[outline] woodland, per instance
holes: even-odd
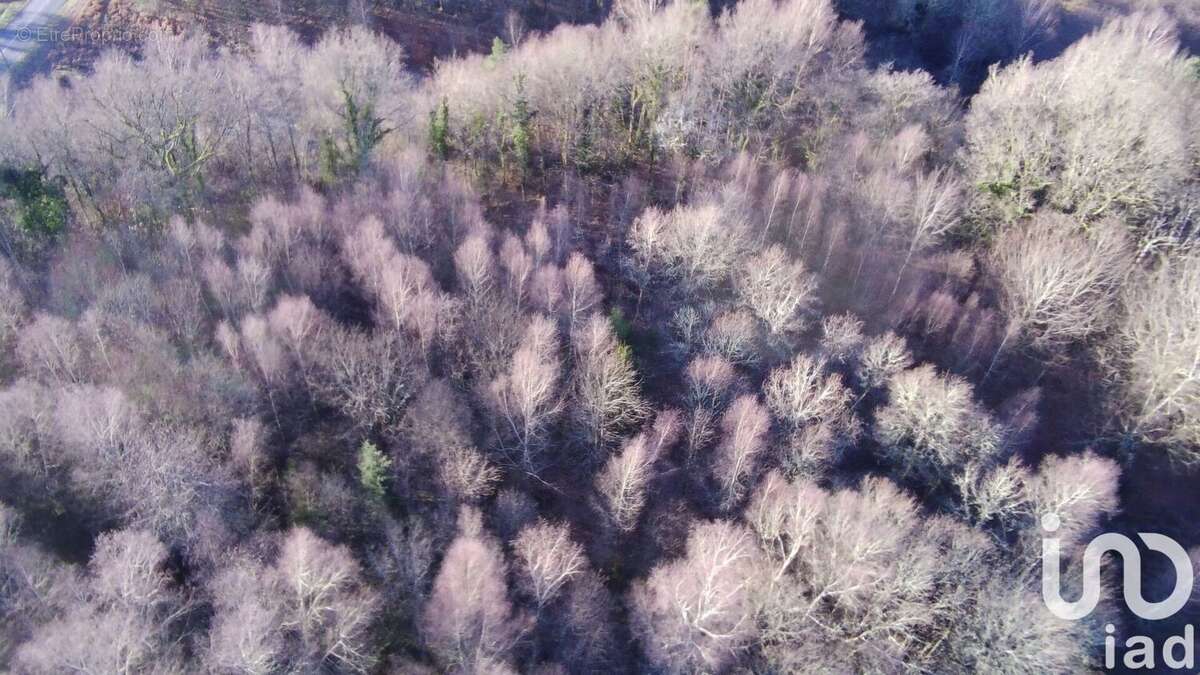
[[[1042,516],[1058,517],[1067,596],[1077,593],[1081,550],[1099,532],[1161,531],[1200,555],[1200,239],[1200,61],[1188,47],[1200,19],[1190,2],[1094,2],[1086,30],[1055,0],[740,0],[620,0],[579,10],[596,21],[529,27],[518,12],[493,13],[491,49],[446,54],[416,68],[402,43],[347,14],[314,37],[269,22],[250,25],[236,48],[199,31],[157,35],[132,50],[108,50],[86,68],[3,83],[0,111],[0,669],[15,673],[1101,673],[1106,623],[1121,636],[1167,634],[1200,617],[1195,603],[1168,622],[1145,622],[1125,611],[1115,573],[1099,609],[1082,621],[1058,620],[1042,603]],[[1146,596],[1166,595],[1174,571],[1147,558]]]

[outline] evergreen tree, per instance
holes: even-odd
[[[386,494],[386,483],[388,479],[388,472],[392,464],[391,460],[370,441],[364,441],[360,447],[358,457],[358,467],[361,485],[374,499],[382,500]]]
[[[448,158],[450,146],[449,137],[450,132],[448,102],[444,97],[437,108],[430,112],[429,141],[432,153],[436,158],[444,160]]]

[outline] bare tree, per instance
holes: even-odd
[[[370,216],[345,229],[349,230],[343,237],[341,243],[342,256],[357,281],[370,297],[378,297],[383,272],[390,260],[398,254],[392,241],[388,237],[383,223],[378,217]]]
[[[462,305],[460,301],[434,287],[430,287],[419,292],[412,302],[406,315],[407,323],[405,327],[416,339],[421,353],[428,364],[431,360],[434,347],[439,344],[450,345],[460,327],[460,323],[457,315],[461,310]]]
[[[226,468],[214,462],[209,438],[194,427],[147,419],[128,397],[115,388],[86,386],[60,390],[57,396],[53,436],[56,440],[56,462],[70,467],[73,487],[85,496],[111,509],[107,515],[126,525],[147,530],[189,553],[188,547],[205,543],[197,532],[207,514],[227,508],[232,516],[237,510],[229,495],[235,486]]]
[[[545,219],[539,216],[534,219],[526,233],[524,240],[526,248],[532,257],[533,266],[538,268],[549,261],[553,243]]]
[[[1088,452],[1081,455],[1061,457],[1049,456],[1043,462],[1028,488],[1036,518],[1052,513],[1060,522],[1059,536],[1067,539],[1084,537],[1099,524],[1102,517],[1117,510],[1119,502],[1119,489],[1120,467],[1111,460]]]
[[[707,405],[715,407],[722,406],[730,389],[736,382],[736,373],[732,364],[725,357],[714,355],[701,355],[693,359],[685,370],[685,378],[687,385],[687,400],[690,405]]]
[[[654,476],[653,466],[662,455],[678,438],[681,414],[676,410],[667,410],[659,413],[652,427],[627,441],[619,454],[611,456],[596,479],[596,489],[600,496],[603,508],[619,531],[628,532],[636,528],[639,517],[645,505],[647,486]]]
[[[763,480],[745,515],[768,556],[759,613],[764,656],[773,667],[788,670],[821,665],[867,671],[903,663],[923,664],[935,653],[925,633],[932,628],[935,641],[962,616],[963,606],[956,601],[974,588],[981,574],[980,559],[988,544],[965,526],[945,519],[925,520],[919,516],[916,504],[886,480],[867,479],[859,489],[828,493],[807,480],[789,483],[776,473]],[[862,635],[888,636],[882,642],[862,641]]]
[[[1126,216],[1135,223],[1148,224],[1152,213],[1171,210],[1183,194],[1184,169],[1196,156],[1185,140],[1192,125],[1179,91],[1195,91],[1196,82],[1188,77],[1172,20],[1162,11],[1120,17],[1069,47],[1059,58],[1036,65],[1027,57],[1003,69],[995,69],[974,101],[967,119],[967,161],[972,182],[984,188],[979,200],[985,212],[997,220],[1013,220],[1044,204],[1089,222],[1109,215]]]
[[[208,258],[202,262],[202,272],[209,291],[216,301],[224,315],[225,319],[231,321],[242,314],[246,308],[233,268],[219,258]]]
[[[861,437],[861,424],[855,419],[851,418],[851,424],[847,426],[838,426],[828,423],[817,424],[792,433],[786,438],[780,440],[783,444],[781,466],[789,477],[805,476],[814,479],[824,476],[827,472],[838,460],[842,452],[853,445]]]
[[[1016,24],[1016,28],[1012,37],[1012,53],[1017,54],[1024,54],[1051,35],[1057,27],[1058,22],[1059,6],[1051,0],[1018,0],[1017,4],[1021,19]]]
[[[613,15],[622,21],[634,25],[652,20],[656,12],[660,12],[665,3],[661,0],[618,0],[613,7]]]
[[[548,314],[557,314],[560,310],[560,306],[565,295],[565,287],[562,270],[550,264],[546,264],[538,268],[534,273],[530,288],[531,298],[536,308]]]
[[[700,206],[679,207],[668,216],[663,236],[661,253],[647,241],[651,236],[649,229],[657,216],[652,213],[640,232],[637,246],[642,248],[639,254],[653,259],[661,255],[668,268],[692,286],[699,288],[710,286],[725,280],[735,270],[745,248],[747,235],[745,221],[737,216],[727,213],[718,205],[708,204]]]
[[[781,246],[773,245],[760,254],[748,258],[744,261],[736,278],[736,287],[742,300],[767,327],[772,334],[778,336],[803,330],[805,323],[804,313],[816,303],[816,278],[807,272],[802,262],[789,260],[787,253]]]
[[[455,252],[454,259],[460,286],[471,302],[477,302],[491,290],[495,282],[494,259],[487,238],[484,234],[473,234],[464,240]]]
[[[820,344],[821,350],[825,357],[834,362],[848,364],[857,364],[866,341],[863,333],[864,325],[862,321],[853,315],[848,313],[826,316],[821,323],[822,335]]]
[[[1136,438],[1165,443],[1176,458],[1187,462],[1194,459],[1193,448],[1200,444],[1200,256],[1192,255],[1168,263],[1147,279],[1130,286],[1125,299],[1125,315],[1118,329],[1120,379],[1124,382],[1123,403],[1120,409],[1122,422],[1130,435]]]
[[[460,447],[469,447],[472,442],[472,413],[463,394],[447,381],[443,379],[434,379],[425,384],[416,395],[404,414],[403,427],[408,441],[417,452],[437,457]]]
[[[753,496],[745,515],[747,522],[762,541],[763,549],[773,562],[772,578],[778,580],[790,570],[806,547],[810,545],[818,526],[818,518],[828,495],[816,485],[801,481],[789,484],[780,473],[772,471],[765,477]]]
[[[18,286],[10,262],[0,259],[0,358],[7,360],[8,352],[17,334],[19,325],[24,318],[27,309],[25,300]]]
[[[1084,633],[1086,624],[1062,620],[1050,614],[1040,594],[1005,578],[993,578],[982,588],[971,594],[974,609],[949,625],[943,660],[946,669],[983,670],[998,668],[1067,671],[1078,667],[1087,660]],[[989,644],[984,649],[983,640]]]
[[[368,550],[365,563],[373,578],[378,580],[376,587],[380,594],[382,605],[387,611],[395,612],[399,619],[416,629],[420,610],[427,599],[432,581],[436,558],[440,551],[431,529],[422,519],[411,516],[402,520],[385,519],[382,534]]]
[[[53,620],[67,608],[78,603],[85,589],[77,571],[34,543],[25,539],[21,514],[6,504],[0,504],[0,597],[4,603],[0,614],[0,627],[5,631],[6,643],[3,657],[11,663],[15,663],[15,651],[29,638],[36,628]]]
[[[636,585],[630,596],[632,618],[646,656],[654,666],[672,673],[724,670],[736,664],[741,652],[749,646],[756,633],[753,598],[758,578],[759,555],[750,533],[744,527],[721,521],[697,525],[689,534],[686,556],[655,568],[648,579]]]
[[[513,545],[514,554],[517,560],[526,589],[539,611],[561,594],[565,585],[586,570],[587,562],[582,546],[572,540],[567,525],[540,521],[521,531]]]
[[[248,315],[242,321],[240,327],[242,350],[249,358],[248,366],[262,381],[265,387],[276,387],[286,378],[286,358],[281,346],[264,318],[257,315]]]
[[[379,311],[385,321],[380,322],[396,330],[415,329],[414,308],[418,297],[434,290],[434,282],[428,266],[425,262],[414,256],[403,254],[396,254],[388,259],[380,271],[377,286]]]
[[[786,118],[812,96],[807,85],[830,64],[853,62],[859,58],[861,40],[839,28],[836,12],[831,3],[822,0],[775,3],[757,1],[731,9],[721,20],[705,67],[693,70],[677,106],[706,122],[696,127],[680,124],[681,142],[701,154],[716,154],[728,147],[759,147],[768,138],[777,137]],[[755,96],[748,98],[737,93],[749,85],[755,87]]]
[[[244,255],[237,259],[235,272],[237,293],[245,307],[251,312],[258,312],[265,308],[270,293],[273,285],[271,268],[257,256],[251,255]]]
[[[518,12],[511,10],[505,13],[504,23],[506,35],[508,39],[508,43],[514,47],[519,47],[527,33],[527,27],[524,20]]]
[[[1015,457],[1003,464],[993,466],[985,463],[970,463],[953,478],[963,510],[971,521],[980,525],[998,525],[1004,532],[1017,531],[1032,514],[1029,491],[1030,471]]]
[[[722,418],[721,423],[723,438],[718,448],[712,474],[718,485],[722,506],[727,509],[731,508],[743,497],[756,468],[756,460],[766,447],[766,436],[770,426],[770,416],[753,395],[743,395],[733,402]]]
[[[319,360],[313,385],[319,399],[339,410],[360,428],[370,428],[379,425],[385,426],[398,420],[403,413],[405,405],[420,387],[426,374],[410,344],[393,332],[381,331],[371,334],[336,326],[321,332],[321,341],[316,350]]]
[[[267,484],[271,458],[267,447],[266,432],[261,422],[256,419],[233,419],[233,427],[229,443],[230,457],[233,466],[238,474],[251,488],[252,497],[257,501]]]
[[[294,296],[286,295],[280,297],[269,314],[267,320],[272,332],[288,349],[304,373],[308,368],[308,360],[306,356],[311,349],[311,345],[325,325],[330,321],[326,315],[316,308],[307,296]]]
[[[694,457],[714,436],[718,415],[727,402],[736,379],[733,365],[725,358],[718,356],[698,356],[690,362],[684,373],[687,388],[686,403],[688,407],[688,418],[685,429],[689,460]]]
[[[593,266],[587,258],[578,253],[572,253],[563,270],[563,310],[571,327],[575,327],[597,308],[601,300],[601,293],[595,278]]]
[[[701,340],[703,348],[708,352],[722,356],[735,363],[746,364],[756,363],[760,357],[758,346],[758,325],[754,317],[746,310],[735,310],[719,314],[707,327]]]
[[[488,520],[504,542],[511,542],[521,530],[536,520],[538,512],[537,504],[526,493],[510,488],[502,489],[497,495]]]
[[[640,314],[641,304],[645,291],[653,281],[657,270],[666,263],[668,254],[666,247],[666,238],[671,222],[671,215],[651,206],[635,219],[629,230],[627,242],[632,252],[629,265],[638,288],[637,308]]]
[[[152,534],[131,530],[101,534],[89,566],[87,590],[62,616],[41,627],[18,651],[16,661],[25,671],[34,673],[77,672],[135,673],[148,669],[182,669],[182,653],[179,642],[183,619],[192,606],[175,586],[164,568],[169,552]]]
[[[575,576],[565,591],[560,610],[543,622],[550,652],[568,673],[574,670],[605,670],[617,667],[622,657],[615,629],[614,619],[617,603],[599,575],[589,570]]]
[[[523,306],[529,289],[529,283],[534,271],[534,264],[533,259],[526,250],[520,239],[511,233],[507,233],[501,246],[500,255],[500,265],[505,269],[509,291],[519,309]]]
[[[1028,338],[1034,347],[1044,348],[1085,338],[1108,325],[1119,284],[1125,279],[1128,258],[1122,234],[1117,224],[1104,224],[1093,229],[1089,234],[1077,233],[1067,218],[1044,215],[1034,218],[1026,228],[1007,230],[996,244],[994,262],[1003,292],[1002,305],[1009,324],[986,374],[992,373],[1005,348],[1013,341]]]
[[[553,323],[544,317],[538,316],[531,320],[506,372],[491,383],[491,391],[494,404],[501,419],[502,435],[510,439],[515,453],[513,460],[525,470],[535,474],[541,469],[542,460],[538,456],[543,431],[561,407],[558,395],[559,364],[557,331]]]
[[[987,460],[1001,448],[996,425],[975,400],[970,384],[956,376],[938,374],[931,364],[898,373],[889,383],[889,402],[877,412],[875,432],[885,456],[899,467],[905,475],[915,474],[927,482],[937,483],[947,479],[970,462]]]
[[[21,332],[17,342],[17,356],[27,372],[49,382],[60,384],[78,383],[84,380],[84,347],[76,329],[68,320],[39,312]]]
[[[50,411],[57,406],[50,404],[54,397],[47,389],[32,381],[23,379],[0,391],[0,461],[8,472],[24,478],[23,482],[31,486],[38,485],[49,477],[50,472],[58,464],[53,449],[42,441],[48,434],[53,417]]]
[[[270,567],[238,557],[210,582],[215,611],[209,658],[218,666],[245,672],[273,672],[278,669],[322,670],[329,669],[351,672],[368,672],[378,660],[375,645],[371,637],[380,604],[378,594],[364,583],[360,567],[345,547],[331,545],[305,528],[294,528],[282,539],[276,562]]]
[[[454,497],[470,502],[478,501],[491,495],[502,477],[500,470],[494,466],[476,448],[460,445],[453,445],[441,452],[437,457],[439,473],[442,482]]]
[[[904,339],[889,331],[883,334],[870,339],[865,346],[861,357],[854,370],[854,377],[863,391],[859,401],[872,390],[882,387],[895,376],[912,365],[913,360]]]
[[[840,375],[825,373],[827,363],[822,359],[816,359],[804,354],[798,354],[789,365],[773,370],[768,377],[763,389],[767,405],[774,414],[792,430],[799,430],[811,424],[828,424],[836,427],[845,425],[851,394],[842,382]]]
[[[640,396],[638,376],[633,367],[630,349],[618,341],[607,318],[597,314],[580,324],[573,334],[576,367],[572,380],[572,414],[586,442],[594,453],[605,449],[621,431],[639,422],[647,413],[647,405]]]
[[[416,336],[422,353],[428,361],[434,342],[452,333],[455,325],[455,303],[435,282],[428,264],[414,255],[399,253],[384,232],[384,226],[377,218],[369,217],[360,223],[354,233],[343,241],[343,253],[359,281],[375,304],[376,322],[398,332],[403,331]],[[485,247],[481,254],[491,255]],[[483,293],[486,289],[480,288],[474,292]]]
[[[506,664],[517,641],[524,631],[524,619],[514,612],[505,584],[506,568],[499,546],[480,530],[478,513],[465,508],[460,513],[460,533],[447,550],[433,584],[429,600],[424,609],[421,622],[421,631],[429,647],[443,667],[454,670],[473,671],[498,667]]]
[[[135,437],[145,427],[139,410],[122,391],[114,387],[98,387],[86,385],[57,391],[54,419],[56,434],[65,451],[77,451],[82,455],[104,456],[118,451]]]
[[[276,567],[287,619],[284,625],[296,631],[303,648],[299,663],[315,667],[327,665],[365,673],[375,662],[376,658],[370,633],[378,607],[376,595],[362,582],[360,567],[346,548],[328,544],[305,528],[294,528],[283,541]]]
[[[907,211],[901,221],[903,230],[901,234],[905,243],[905,257],[897,273],[897,278],[890,297],[894,298],[900,287],[904,274],[915,255],[932,246],[957,222],[963,199],[963,188],[958,178],[942,169],[936,169],[930,173],[918,175],[914,180],[911,197],[906,203]]]
[[[218,610],[209,633],[210,641],[208,659],[214,667],[255,675],[265,675],[279,670],[286,662],[286,644],[284,635],[280,628],[283,618],[277,608],[253,596],[244,596],[223,602],[218,601]],[[222,582],[229,583],[230,571],[226,570]]]

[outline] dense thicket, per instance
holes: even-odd
[[[10,97],[0,129],[5,195],[0,232],[0,661],[17,672],[895,672],[1069,672],[1095,665],[1102,622],[1125,623],[1113,607],[1082,623],[1055,620],[1039,599],[1040,516],[1056,513],[1067,556],[1099,529],[1139,522],[1136,500],[1121,517],[1123,486],[1163,467],[1185,477],[1200,448],[1200,262],[1194,241],[1200,160],[1200,70],[1179,48],[1166,13],[1118,18],[1051,61],[997,67],[968,106],[926,73],[867,66],[861,25],[841,20],[829,0],[743,0],[714,18],[702,3],[622,0],[602,25],[568,26],[439,64],[428,78],[408,75],[401,46],[362,28],[330,32],[310,46],[283,28],[256,26],[248,52],[213,51],[198,37],[152,42],[139,59],[112,52],[90,74],[38,80]],[[1200,534],[1171,522],[1172,534],[1192,545]]]

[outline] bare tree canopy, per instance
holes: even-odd
[[[1064,596],[1081,597],[1097,536],[1158,532],[1198,555],[1200,416],[1200,13],[1194,0],[554,0],[349,0],[345,2],[77,2],[69,34],[24,53],[8,44],[18,28],[53,31],[57,3],[11,3],[0,71],[0,671],[19,673],[536,673],[1068,673],[1137,668],[1139,631],[1165,638],[1192,629],[1195,603],[1150,627],[1124,605],[1123,577],[1103,558],[1096,609],[1081,621],[1058,620],[1041,596],[1055,542]],[[1157,555],[1141,577],[1146,598],[1167,597],[1174,571]]]

